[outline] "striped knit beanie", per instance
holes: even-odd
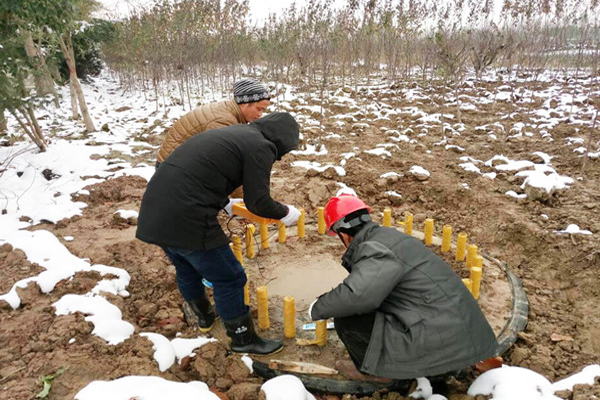
[[[266,86],[253,79],[242,79],[242,80],[235,82],[233,86],[234,99],[237,104],[250,103],[260,101],[266,99],[270,99],[270,95],[268,90]]]

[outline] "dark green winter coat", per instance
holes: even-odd
[[[391,228],[382,227],[370,221],[353,239],[343,257],[343,265],[351,273],[338,287],[320,297],[311,310],[313,319],[338,318],[377,311],[369,345],[361,369],[364,373],[398,379],[406,379],[436,375],[461,369],[495,355],[497,343],[494,333],[473,297],[453,270],[442,260],[417,239]]]

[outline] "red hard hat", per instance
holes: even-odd
[[[348,194],[342,194],[331,198],[327,203],[324,210],[324,216],[328,235],[334,236],[336,234],[331,229],[336,222],[348,215],[356,211],[364,209],[368,210],[369,213],[373,210],[356,196]]]

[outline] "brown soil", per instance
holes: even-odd
[[[583,160],[564,145],[564,137],[575,135],[571,126],[563,121],[553,131],[554,143],[541,138],[536,128],[534,137],[506,141],[500,133],[494,142],[474,127],[500,119],[497,114],[518,111],[521,122],[530,122],[529,104],[498,103],[480,107],[482,111],[461,113],[466,130],[448,141],[467,149],[461,155],[433,144],[442,140],[441,124],[431,123],[426,137],[417,137],[423,126],[408,114],[389,114],[389,120],[377,120],[363,107],[381,100],[395,108],[413,105],[388,91],[373,90],[373,98],[357,100],[364,116],[358,120],[370,125],[366,129],[349,122],[340,129],[329,116],[350,111],[332,103],[321,128],[302,129],[305,143],[324,143],[329,151],[327,156],[287,156],[275,165],[272,181],[272,196],[279,201],[307,209],[307,239],[299,240],[294,229],[289,229],[287,244],[276,243],[277,231],[271,231],[271,247],[246,262],[252,290],[266,283],[272,293],[270,305],[271,328],[262,335],[282,338],[282,295],[292,294],[297,298],[298,324],[306,321],[305,312],[312,297],[333,286],[345,275],[337,262],[344,250],[335,239],[316,235],[316,209],[340,188],[336,182],[343,182],[374,208],[374,218],[378,220],[384,207],[391,207],[394,221],[402,221],[406,212],[414,214],[414,230],[421,230],[424,218],[435,218],[437,236],[445,223],[453,226],[455,232],[466,232],[471,242],[493,257],[503,261],[522,279],[530,304],[529,324],[515,345],[503,356],[507,364],[530,368],[555,381],[600,360],[600,313],[597,306],[600,288],[598,284],[600,219],[600,161],[588,159],[584,178],[544,203],[526,200],[517,201],[503,194],[508,190],[517,190],[521,182],[510,173],[502,173],[493,181],[459,168],[459,157],[465,155],[484,160],[501,153],[512,159],[531,159],[533,150],[557,156],[552,163],[559,173],[577,178]],[[91,332],[93,328],[81,314],[55,317],[53,303],[68,293],[87,293],[101,277],[95,273],[78,273],[72,280],[60,282],[52,293],[43,295],[35,285],[19,291],[23,304],[17,311],[0,301],[0,399],[32,399],[41,389],[39,378],[67,368],[54,382],[48,399],[69,399],[92,380],[109,380],[128,375],[155,375],[177,381],[202,380],[222,396],[232,399],[256,398],[262,380],[250,374],[237,356],[227,353],[227,340],[219,323],[211,333],[222,343],[211,343],[195,351],[198,355],[160,374],[153,356],[152,343],[137,334],[154,331],[172,339],[178,331],[186,338],[198,335],[185,323],[172,267],[160,249],[134,239],[135,221],[116,220],[112,215],[119,209],[138,209],[146,182],[139,177],[122,177],[91,186],[89,196],[77,196],[89,205],[81,216],[33,228],[50,230],[59,239],[70,235],[76,239],[62,243],[75,255],[95,263],[123,268],[130,273],[129,297],[107,296],[123,313],[123,319],[135,325],[136,333],[118,346],[110,346]],[[378,143],[390,143],[381,127],[402,131],[410,126],[418,143],[395,142],[399,148],[387,148],[393,155],[392,159],[360,153],[345,164],[346,176],[340,178],[332,168],[321,173],[288,166],[294,160],[340,163],[342,153],[375,148]],[[509,294],[505,279],[495,265],[486,265],[480,304],[496,331],[502,328],[508,313]],[[331,366],[336,359],[348,357],[332,330],[326,348],[297,346],[293,340],[286,340],[285,350],[275,358],[314,362]],[[16,281],[39,273],[44,269],[27,261],[21,251],[4,244],[0,249],[3,277],[0,292],[5,294]],[[571,222],[594,233],[590,236],[557,235],[552,231],[565,228]],[[421,165],[432,174],[426,182],[415,179],[407,172],[412,165]],[[427,112],[454,113],[454,109],[426,101],[417,106]],[[464,393],[474,374],[464,381],[453,384],[449,393]],[[467,270],[433,246],[463,278]],[[598,392],[598,385],[576,389],[578,399]],[[378,395],[372,398],[403,399],[406,393]],[[552,341],[551,334],[569,335],[573,341]],[[329,132],[345,134],[345,140],[322,138]],[[394,170],[402,176],[382,179],[381,174]],[[232,232],[242,232],[241,223],[228,224]],[[310,338],[314,333],[297,330],[298,337]],[[501,120],[508,133],[515,121]],[[392,190],[402,193],[402,199],[384,194]]]

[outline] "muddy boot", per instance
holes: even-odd
[[[262,354],[263,355],[276,353],[282,349],[283,345],[281,341],[262,338],[256,334],[252,317],[250,311],[248,313],[233,320],[223,321],[227,334],[232,340],[230,347],[233,352],[242,353]]]
[[[197,325],[199,331],[204,333],[210,331],[216,318],[216,314],[214,308],[206,296],[205,297],[186,302],[184,304],[183,309],[186,320],[190,326]]]

